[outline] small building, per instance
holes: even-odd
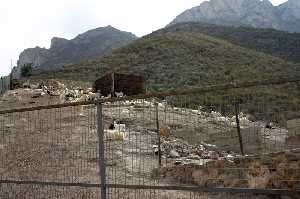
[[[126,74],[114,73],[114,72],[105,75],[94,82],[93,89],[94,92],[99,92],[103,95],[106,96],[110,95],[115,96],[116,91],[117,92],[122,92],[124,95],[129,96],[141,94],[145,94],[146,92],[145,80],[144,77],[130,74]]]

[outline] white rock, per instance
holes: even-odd
[[[227,118],[223,116],[219,117],[216,117],[216,120],[220,122],[224,122],[228,121],[228,118]]]
[[[179,158],[180,156],[178,152],[174,150],[171,150],[169,154],[171,156],[169,157],[175,158]]]
[[[122,114],[124,114],[128,115],[130,112],[128,109],[123,109],[122,112]]]
[[[200,160],[202,158],[200,156],[192,154],[191,153],[188,157],[188,159],[196,160]]]
[[[235,158],[234,157],[233,155],[229,154],[226,156],[226,158],[231,159]]]
[[[197,110],[191,110],[192,113],[197,114],[198,114],[199,111]]]
[[[211,115],[216,118],[218,117],[222,117],[222,114],[218,112],[213,111],[212,110]]]

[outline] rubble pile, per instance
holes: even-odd
[[[207,162],[215,160],[221,160],[225,159],[229,161],[236,157],[239,157],[239,155],[231,151],[227,152],[219,150],[216,146],[202,142],[200,145],[191,145],[187,142],[181,139],[175,138],[161,138],[161,152],[163,157],[169,159],[170,162],[176,165],[185,165],[189,164],[202,165]],[[156,143],[153,147],[156,154],[158,153],[158,146]]]
[[[207,187],[213,186],[222,187],[242,187],[254,188],[291,189],[300,189],[300,151],[295,151],[293,152],[281,152],[283,153],[265,155],[260,157],[236,157],[231,161],[224,159],[220,159],[207,162],[203,165],[191,164],[171,166],[162,167],[154,170],[153,173],[153,177],[164,179],[171,179],[180,183],[184,183]]]
[[[29,82],[29,81],[22,83],[18,89],[12,90],[7,91],[4,95],[0,97],[0,105],[0,110],[3,110],[15,108],[22,108],[36,106],[45,106],[53,104],[60,104],[65,103],[85,101],[97,99],[98,95],[91,92],[92,88],[84,89],[79,88],[81,87],[70,89],[72,88],[67,88],[67,86],[55,80],[46,80],[40,81],[35,81]]]

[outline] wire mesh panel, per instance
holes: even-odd
[[[103,198],[218,198],[274,198],[285,195],[295,198],[299,197],[300,179],[300,161],[299,102],[297,97],[281,95],[271,99],[267,88],[261,87],[258,92],[242,89],[234,89],[232,93],[218,92],[194,92],[182,94],[161,94],[157,96],[140,96],[126,98],[100,99],[95,105],[91,102],[70,105],[39,107],[23,110],[4,111],[0,115],[0,169],[1,175],[0,198],[82,198],[86,199]]]
[[[1,184],[0,186],[1,198],[5,198],[24,199],[54,199],[52,198],[59,199],[72,199],[76,198],[85,199],[96,198],[100,198],[99,192],[99,188],[88,188],[80,187],[74,186],[76,187],[64,186],[44,186],[32,184],[23,185],[9,184]]]
[[[0,134],[1,138],[0,143],[0,161],[1,181],[7,180],[22,181],[72,183],[99,183],[98,148],[96,124],[95,119],[96,117],[95,108],[92,104],[88,106],[83,106],[69,107],[53,109],[35,110],[23,112],[17,112],[0,115]],[[16,189],[12,188],[9,194],[10,198],[19,198],[18,194],[28,192],[24,198],[31,198],[29,194],[36,193],[41,193],[45,192],[49,193],[49,197],[56,193],[56,188],[47,188],[36,186],[25,186],[19,185]],[[3,191],[0,198],[8,198]],[[44,198],[43,196],[36,195],[37,198]]]
[[[256,192],[258,193],[253,192],[249,192],[246,190],[239,192],[229,192],[222,190],[217,190],[217,189],[209,191],[193,190],[195,191],[185,190],[170,190],[154,189],[156,188],[150,189],[137,189],[119,188],[109,196],[110,198],[131,199],[138,199],[142,198],[147,199],[174,199],[172,198],[181,199],[262,199],[285,198],[296,198],[300,195],[294,194],[296,193],[291,192],[291,194],[285,193],[285,194],[265,192]]]
[[[104,131],[105,137],[105,146],[107,162],[107,183],[112,185],[108,190],[108,198],[122,198],[125,194],[118,188],[114,188],[114,185],[136,186],[193,186],[217,188],[224,187],[232,188],[269,189],[300,189],[300,167],[299,154],[300,142],[296,140],[290,141],[290,136],[297,136],[299,131],[297,130],[298,120],[294,118],[290,122],[293,126],[292,135],[287,125],[291,117],[297,118],[300,109],[298,103],[288,104],[286,99],[279,99],[274,103],[270,103],[268,95],[257,96],[248,94],[244,91],[242,96],[230,95],[219,93],[180,95],[168,95],[157,98],[146,98],[138,100],[127,100],[117,99],[112,103],[106,103],[103,114],[105,119]],[[152,190],[131,192],[127,197],[150,197]],[[255,194],[247,194],[249,198],[256,198]],[[213,198],[215,197],[203,194],[203,197]],[[179,193],[172,198],[181,198]],[[155,190],[159,193],[163,192]]]
[[[105,147],[107,162],[107,181],[112,184],[143,185],[155,185],[156,182],[151,178],[151,173],[153,169],[157,167],[157,157],[153,148],[153,146],[157,139],[157,135],[155,126],[153,122],[154,114],[152,106],[146,106],[145,100],[138,100],[131,106],[131,102],[117,102],[114,104],[108,104],[103,111],[105,123],[104,127]]]

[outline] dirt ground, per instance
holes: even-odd
[[[25,112],[19,112],[0,115],[0,175],[2,180],[40,181],[49,182],[80,183],[100,183],[98,162],[99,154],[96,118],[96,109],[95,105],[83,106]],[[153,146],[158,144],[155,107],[147,101],[107,104],[103,108],[104,120],[105,153],[107,168],[107,183],[114,184],[164,186],[182,184],[168,179],[153,177],[153,171],[159,167],[158,158]],[[230,125],[225,121],[220,121],[212,115],[205,113],[200,114],[188,109],[179,109],[159,107],[159,123],[161,127],[171,127],[171,136],[161,140],[166,142],[180,139],[189,148],[194,148],[202,143],[208,143],[212,150],[219,151],[230,151],[238,155],[239,147],[234,126]],[[99,197],[99,188],[69,188],[47,187],[28,185],[1,184],[0,189],[0,198],[57,198],[61,199],[74,198],[90,199]],[[277,151],[285,146],[286,131],[279,128],[267,131],[260,123],[246,122],[242,126],[242,134],[245,140],[245,152],[250,153]],[[238,194],[232,195],[220,194],[195,193],[180,191],[136,190],[108,189],[108,198],[225,198],[244,198],[246,194]],[[62,99],[58,96],[40,95],[30,90],[19,89],[11,92],[0,99],[0,110],[58,103]],[[111,137],[108,127],[114,121],[119,121],[126,125],[126,129],[119,138]],[[162,155],[162,167],[174,166],[175,158],[169,157],[167,153]],[[246,195],[250,198],[269,198],[266,196],[258,196]],[[198,159],[193,163],[203,164],[203,159]]]

